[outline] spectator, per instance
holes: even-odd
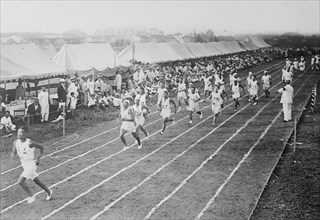
[[[22,81],[20,78],[18,81],[18,86],[16,88],[16,94],[15,99],[18,100],[22,100],[25,96],[25,90],[23,86],[22,85]]]
[[[66,81],[63,79],[60,80],[60,85],[58,87],[57,91],[58,95],[59,107],[60,108],[63,104],[64,106],[67,98],[67,92]]]
[[[83,82],[81,86],[81,90],[79,91],[81,91],[80,96],[81,105],[86,106],[87,106],[88,102],[89,89],[88,84],[88,77],[86,76],[83,77]]]
[[[101,89],[102,85],[101,85],[103,82],[102,78],[102,74],[100,73],[99,72],[97,79],[94,84],[95,84],[95,88],[93,89],[101,91]]]
[[[121,75],[119,71],[116,72],[116,77],[114,82],[114,86],[116,86],[116,88],[117,92],[121,92],[122,80],[122,79]]]
[[[91,96],[95,94],[94,91],[94,87],[95,87],[93,79],[93,75],[90,75],[87,83],[88,87],[89,97],[88,95],[89,100]]]
[[[33,103],[28,106],[27,113],[29,117],[30,121],[30,125],[31,124],[39,123],[41,119],[41,106],[40,106],[38,98],[35,98]]]
[[[72,93],[71,91],[70,96],[70,110],[71,116],[74,116],[75,114],[76,107],[77,103],[77,99],[73,91]]]
[[[11,112],[7,111],[5,112],[5,116],[2,117],[0,123],[0,130],[5,129],[6,132],[14,131],[16,130],[16,126],[12,123],[10,115],[10,113]]]
[[[41,91],[38,96],[40,107],[41,105],[41,113],[42,119],[41,117],[41,122],[48,122],[49,114],[49,106],[50,108],[49,101],[49,95],[46,89],[46,87],[42,87],[42,91]]]

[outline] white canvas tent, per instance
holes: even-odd
[[[54,63],[42,52],[39,49],[35,44],[15,44],[11,45],[1,45],[1,80],[8,80],[22,78],[31,78],[44,77],[44,76],[61,74],[65,72],[65,68],[59,66]]]
[[[86,43],[82,44],[64,44],[63,46],[53,59],[53,62],[62,67],[64,67],[70,70],[87,71],[93,69],[100,71],[104,70],[108,68],[114,68],[119,66],[123,66],[127,67],[131,65],[130,63],[126,61],[119,57],[108,43]]]

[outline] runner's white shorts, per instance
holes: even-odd
[[[29,179],[33,180],[38,177],[38,173],[36,172],[37,168],[37,166],[35,162],[36,161],[32,161],[28,162],[22,163],[23,171],[21,175],[23,177],[27,179]]]
[[[189,106],[189,111],[196,112],[200,110],[199,103],[197,102],[198,103],[194,103],[190,105]]]
[[[211,105],[212,109],[212,113],[215,114],[219,114],[221,111],[221,104],[215,103],[217,104]]]
[[[267,90],[271,87],[270,86],[269,84],[263,84],[263,90]]]
[[[129,132],[133,133],[131,132],[136,132],[136,127],[135,127],[133,122],[123,121],[121,126],[121,130],[125,130],[125,131]]]
[[[258,94],[258,90],[252,89],[250,89],[250,95],[253,96],[257,96]]]
[[[178,100],[184,99],[183,100],[187,99],[185,91],[182,91],[178,92]]]
[[[235,99],[241,98],[240,97],[240,93],[234,93],[233,95],[232,93],[232,98]]]
[[[163,118],[169,118],[171,114],[171,110],[169,109],[163,109],[160,114]]]

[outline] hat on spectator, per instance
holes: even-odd
[[[65,79],[60,79],[60,83],[66,82]]]
[[[252,72],[249,72],[250,77],[252,74]]]

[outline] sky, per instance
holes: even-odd
[[[224,34],[271,33],[297,32],[305,34],[320,34],[320,1],[311,1],[305,0],[297,1],[243,1],[239,0],[235,1],[119,1],[18,1],[12,1],[0,0],[1,12],[1,24],[0,29],[1,33],[14,32],[47,32],[60,34],[73,28],[81,30],[91,35],[95,30],[116,26],[141,26],[147,28],[157,28],[161,30],[166,34],[173,34],[179,32],[183,33],[202,32],[211,29],[216,33]]]

